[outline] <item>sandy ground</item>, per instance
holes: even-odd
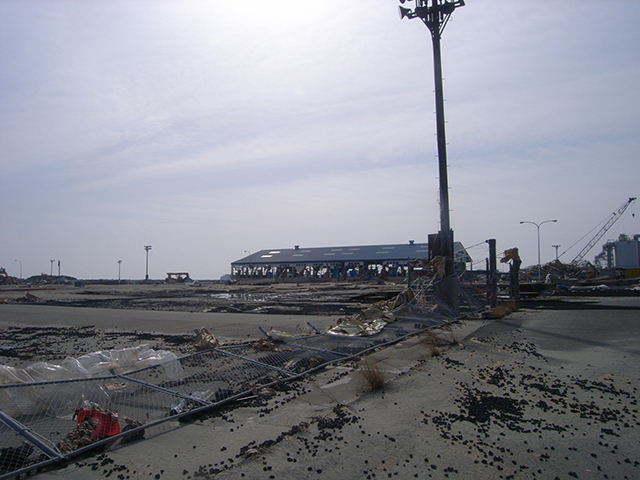
[[[0,302],[21,303],[35,305],[46,305],[136,310],[171,311],[214,313],[242,313],[316,315],[338,315],[354,313],[374,301],[387,299],[396,295],[406,287],[402,284],[372,282],[368,283],[329,282],[323,283],[282,283],[230,284],[219,282],[192,282],[177,284],[156,283],[150,284],[83,284],[79,286],[54,284],[36,285],[12,285],[0,286]]]
[[[538,478],[543,479],[602,478],[607,479],[640,478],[640,436],[637,399],[639,371],[640,298],[572,300],[570,309],[523,309],[500,320],[469,320],[438,334],[451,345],[434,348],[432,339],[417,337],[378,351],[366,358],[385,374],[385,387],[371,392],[353,362],[337,365],[303,379],[266,400],[246,404],[240,403],[182,425],[164,434],[78,460],[62,469],[41,473],[31,478],[150,478],[219,479],[252,478],[308,479],[319,478]],[[87,320],[98,330],[131,327],[133,320],[122,312],[84,309],[86,316],[67,317],[60,307],[31,306],[31,312],[20,314],[19,305],[0,305],[0,325],[44,325],[48,320],[57,325],[79,327]],[[200,319],[173,312],[137,312],[135,323],[137,330],[172,333],[201,324]],[[209,317],[219,335],[240,338],[252,332],[265,316],[238,319]],[[286,328],[304,323],[298,317],[270,315],[266,320]],[[315,317],[316,321],[332,321],[330,317]]]
[[[144,343],[155,349],[168,349],[180,356],[193,352],[194,331],[204,326],[224,343],[235,343],[264,337],[258,327],[283,329],[295,334],[310,334],[314,328],[325,329],[340,316],[358,311],[375,301],[391,298],[404,288],[399,285],[337,284],[333,283],[303,284],[230,285],[222,283],[191,283],[187,284],[156,284],[82,285],[3,286],[0,290],[0,363],[12,366],[22,366],[36,361],[59,362],[67,356],[77,357],[90,352],[123,348]]]
[[[67,356],[78,357],[85,354],[101,350],[121,349],[147,343],[150,348],[169,350],[179,356],[194,353],[195,331],[203,326],[224,344],[236,343],[265,337],[259,328],[285,330],[294,334],[310,334],[314,330],[308,323],[321,330],[332,325],[338,317],[325,316],[206,313],[192,313],[176,311],[158,311],[55,307],[40,305],[5,304],[0,306],[0,363],[12,366],[24,366],[37,361],[57,363]]]

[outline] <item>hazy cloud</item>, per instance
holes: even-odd
[[[129,1],[102,2],[7,0],[0,3],[0,173],[3,185],[0,210],[2,226],[0,265],[11,269],[19,257],[26,276],[48,271],[50,258],[61,259],[64,273],[87,278],[115,277],[119,258],[124,278],[141,278],[144,273],[144,244],[151,244],[150,272],[156,279],[172,269],[189,270],[194,278],[216,278],[228,271],[230,262],[260,248],[389,243],[424,240],[439,228],[439,214],[431,46],[428,31],[419,20],[399,21],[394,1],[319,2],[297,5],[282,1],[209,2]],[[553,258],[552,244],[571,245],[630,196],[637,196],[640,56],[640,4],[624,0],[567,2],[494,0],[490,2],[472,1],[454,13],[442,39],[452,224],[457,239],[468,245],[496,237],[499,249],[520,246],[525,264],[536,262],[536,237],[520,220],[559,219],[543,231],[543,262]],[[640,233],[637,217],[628,217],[607,235]],[[476,247],[480,259],[487,253]]]

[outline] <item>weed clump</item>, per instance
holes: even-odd
[[[496,306],[492,308],[488,311],[486,316],[489,318],[502,318],[518,310],[517,303],[514,301],[509,301]]]
[[[358,368],[358,372],[372,391],[379,390],[383,388],[386,380],[384,372],[382,371],[376,363],[371,363],[367,361],[363,361]]]
[[[432,329],[427,330],[420,334],[421,337],[419,343],[427,346],[433,356],[438,356],[441,352],[441,347],[447,347],[460,344],[458,340],[451,332],[451,326],[441,327],[444,331],[442,336],[438,336]]]

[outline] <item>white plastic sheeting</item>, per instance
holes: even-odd
[[[112,369],[118,373],[121,373],[155,365],[163,365],[168,379],[176,379],[181,377],[182,369],[175,354],[162,350],[155,351],[144,344],[136,347],[106,351],[100,351],[84,355],[77,358],[66,357],[60,365],[42,362],[38,362],[23,368],[0,365],[0,384],[12,384],[67,380],[92,377],[109,374]]]

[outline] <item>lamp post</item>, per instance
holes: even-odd
[[[427,27],[431,33],[433,49],[435,92],[436,126],[439,172],[440,220],[440,235],[441,255],[446,258],[445,267],[445,277],[451,277],[454,272],[454,262],[453,231],[450,226],[446,145],[442,69],[440,42],[442,33],[452,14],[455,9],[465,5],[464,0],[415,0],[415,6],[413,10],[399,6],[400,18],[420,18]],[[443,293],[447,304],[457,312],[457,296],[452,283]],[[403,4],[414,0],[399,0]]]
[[[146,269],[145,280],[147,281],[149,280],[148,267],[149,250],[153,249],[152,248],[152,246],[148,245],[146,246],[144,246],[145,252],[146,250]]]
[[[558,250],[561,245],[552,245],[552,248],[555,248],[556,252],[556,258],[555,256],[556,261],[557,261],[559,257],[558,254]]]
[[[555,219],[553,220],[546,220],[542,222],[538,223],[530,221],[520,221],[520,224],[526,224],[526,223],[535,225],[537,229],[537,238],[538,268],[538,272],[537,277],[540,282],[541,271],[540,248],[540,228],[543,224],[552,222],[554,223],[558,221]]]
[[[121,277],[121,266],[122,260],[119,260],[117,261],[118,265],[118,284],[120,283]]]
[[[52,278],[53,274],[53,267],[55,260],[50,260],[51,264],[51,268],[50,275]]]
[[[20,277],[18,278],[22,279],[22,263],[21,261],[16,259],[16,260],[14,261],[19,262],[20,266]]]

